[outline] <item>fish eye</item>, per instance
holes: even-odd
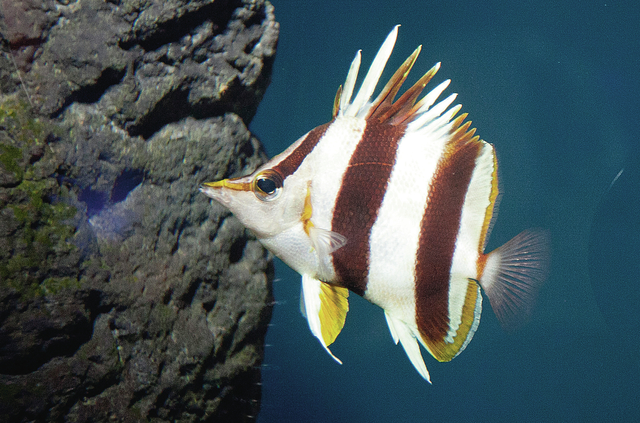
[[[262,172],[255,177],[253,181],[253,191],[257,198],[263,201],[271,201],[277,198],[282,190],[283,184],[282,176],[274,170],[269,169]]]

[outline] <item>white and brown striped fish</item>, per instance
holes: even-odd
[[[400,67],[373,102],[372,95],[398,36],[396,26],[379,50],[355,98],[351,99],[360,64],[360,51],[350,67],[344,88],[340,87],[334,101],[333,121],[315,128],[249,176],[203,184],[201,191],[230,209],[245,226],[251,229],[268,249],[302,275],[302,310],[313,333],[330,355],[329,347],[342,329],[348,309],[348,290],[352,291],[383,308],[394,342],[401,342],[411,362],[423,378],[430,380],[418,342],[440,361],[450,361],[468,345],[480,321],[483,288],[501,322],[507,324],[527,312],[543,276],[546,259],[546,241],[544,233],[525,231],[490,254],[483,254],[498,197],[497,164],[493,146],[479,139],[464,114],[455,117],[461,106],[449,107],[456,97],[455,93],[433,105],[450,82],[443,82],[418,101],[419,95],[441,65],[436,64],[397,100],[393,101],[420,52],[420,46]]]

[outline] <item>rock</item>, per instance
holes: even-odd
[[[202,182],[251,172],[267,158],[259,142],[246,129],[269,82],[278,33],[272,6],[264,0],[151,0],[143,2],[135,0],[1,0],[3,51],[0,61],[0,287],[0,413],[7,422],[206,421],[253,421],[260,407],[260,367],[266,330],[271,315],[273,267],[265,250],[225,208],[212,203],[197,190]]]

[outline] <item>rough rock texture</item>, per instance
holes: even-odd
[[[278,32],[271,4],[262,0],[1,0],[0,111],[0,417],[6,422],[49,421],[87,422],[126,421],[253,421],[258,410],[264,335],[271,313],[271,262],[263,249],[223,207],[213,204],[197,190],[201,182],[249,172],[266,159],[257,140],[246,130],[269,81]]]

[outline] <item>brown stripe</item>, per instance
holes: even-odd
[[[481,146],[481,142],[468,142],[460,146],[449,145],[439,164],[430,189],[427,208],[422,219],[416,268],[416,321],[423,338],[428,342],[441,342],[446,335],[449,327],[448,298],[450,271],[464,200]]]
[[[347,237],[347,244],[333,253],[333,264],[339,283],[360,295],[365,293],[369,262],[369,242],[371,229],[377,217],[394,163],[399,139],[403,136],[405,125],[395,126],[368,122],[361,139],[352,156],[342,181],[335,205],[332,221],[332,230]]]
[[[309,132],[299,146],[295,149],[284,159],[272,169],[277,172],[285,179],[296,171],[302,162],[307,156],[312,151],[324,134],[329,126],[333,122],[329,122],[315,128]]]

